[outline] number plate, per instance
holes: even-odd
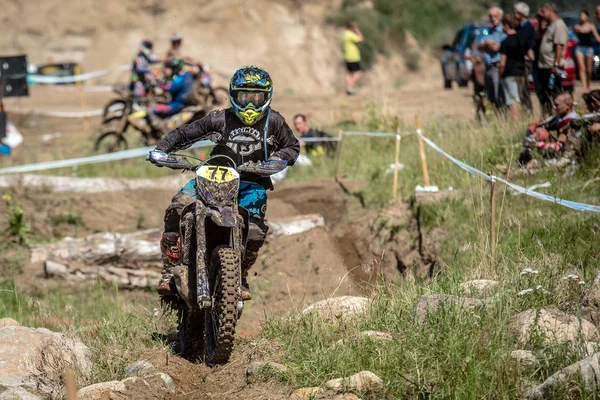
[[[197,170],[197,175],[206,179],[212,182],[221,183],[225,183],[230,182],[239,177],[239,175],[235,169],[227,167],[219,166],[203,166]]]

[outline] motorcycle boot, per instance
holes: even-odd
[[[249,285],[247,280],[249,271],[256,261],[258,257],[258,252],[251,251],[247,250],[244,256],[241,267],[241,282],[242,300],[247,301],[252,299],[252,294],[251,294]]]
[[[157,289],[158,294],[162,296],[176,296],[175,284],[173,278],[173,268],[176,266],[180,259],[180,236],[178,233],[170,232],[164,232],[160,242],[163,264],[162,276],[158,284]]]

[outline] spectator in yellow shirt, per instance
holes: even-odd
[[[346,27],[343,37],[343,51],[347,70],[346,79],[346,91],[348,95],[354,94],[354,87],[360,77],[362,76],[363,72],[362,67],[360,63],[361,59],[360,50],[357,45],[364,42],[364,38],[357,26],[353,23],[349,23]]]

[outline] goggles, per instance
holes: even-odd
[[[268,92],[263,90],[234,90],[234,100],[238,107],[245,109],[251,104],[252,104],[254,108],[260,108],[266,104],[268,100]]]

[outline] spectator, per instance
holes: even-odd
[[[523,2],[519,2],[514,7],[514,15],[519,25],[517,29],[517,33],[521,39],[522,43],[526,43],[528,48],[530,49],[525,56],[525,82],[520,93],[521,103],[531,112],[533,112],[533,106],[528,85],[528,77],[533,74],[533,64],[535,59],[534,50],[536,43],[536,30],[528,19],[530,11],[529,6]]]
[[[489,17],[491,25],[491,31],[488,35],[483,37],[482,41],[479,44],[479,49],[484,52],[483,60],[486,67],[485,84],[485,90],[487,98],[497,109],[503,108],[504,104],[503,94],[500,89],[498,68],[500,61],[500,45],[507,35],[503,31],[501,22],[503,15],[503,11],[497,7],[492,7],[489,11]]]
[[[578,65],[579,73],[583,88],[584,93],[588,93],[590,90],[590,85],[591,81],[594,55],[595,55],[593,38],[600,43],[600,37],[595,26],[589,21],[589,14],[585,9],[580,12],[580,23],[574,26],[574,31],[578,39],[578,43],[575,51],[575,55]]]
[[[302,114],[298,114],[294,116],[294,124],[297,131],[300,135],[300,146],[304,148],[308,154],[322,154],[325,152],[330,153],[333,149],[333,142],[329,141],[319,142],[306,142],[301,139],[304,138],[329,138],[330,136],[324,132],[311,128],[306,115]]]
[[[554,101],[554,114],[545,120],[536,122],[528,128],[521,152],[517,161],[524,169],[526,173],[538,167],[537,161],[533,159],[533,150],[536,149],[541,153],[544,158],[551,159],[550,164],[554,164],[558,167],[565,167],[571,164],[575,159],[576,154],[579,150],[580,144],[580,139],[571,129],[572,123],[578,119],[578,115],[574,110],[574,103],[571,94],[566,91],[557,95]]]
[[[361,76],[362,76],[363,72],[361,64],[361,56],[359,47],[356,45],[364,42],[364,38],[358,27],[353,23],[349,23],[344,31],[343,40],[343,45],[344,57],[347,69],[346,80],[346,91],[348,95],[355,94],[354,87]]]
[[[597,5],[595,8],[595,17],[597,21],[600,21],[600,5]]]
[[[519,118],[522,99],[520,97],[525,85],[525,56],[529,50],[528,44],[522,41],[516,30],[519,25],[514,15],[504,15],[502,22],[504,32],[507,36],[500,46],[500,50],[501,58],[499,66],[499,72],[501,79],[501,86],[503,90],[506,104],[509,108],[512,116],[516,122]]]
[[[176,58],[181,59],[183,58],[182,53],[182,48],[181,50],[183,37],[182,35],[178,33],[174,33],[170,38],[170,47],[167,52],[166,57],[167,60],[171,58]]]
[[[546,4],[542,6],[541,13],[548,25],[540,43],[538,65],[538,80],[539,90],[537,93],[543,113],[550,114],[552,109],[552,100],[556,94],[561,91],[561,79],[559,75],[559,69],[565,47],[569,39],[568,29],[563,20],[559,17],[554,4]]]

